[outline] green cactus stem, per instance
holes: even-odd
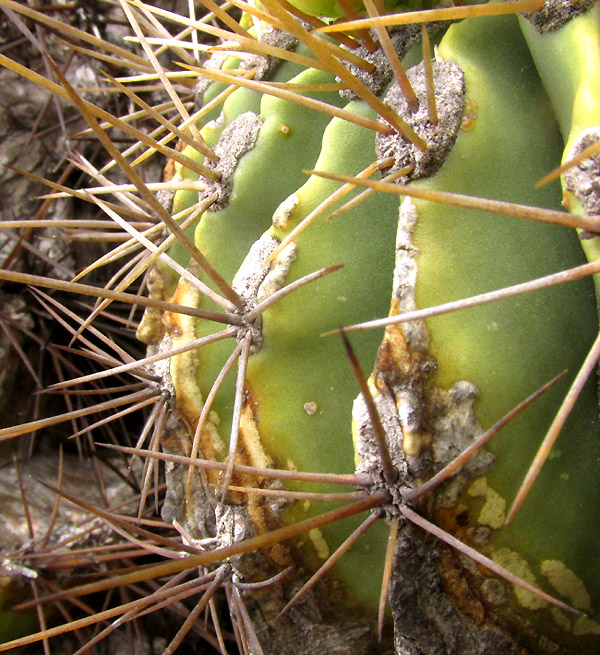
[[[558,118],[565,143],[562,165],[566,167],[561,177],[564,195],[563,203],[570,211],[599,214],[597,179],[598,171],[595,155],[598,151],[600,116],[598,62],[600,51],[599,7],[594,3],[588,10],[563,25],[549,26],[533,24],[525,18],[520,18],[520,24]],[[590,261],[596,261],[600,256],[597,237],[585,230],[581,235],[583,248]],[[585,149],[589,152],[584,161],[574,166],[566,166],[577,157],[580,161]]]
[[[365,318],[380,313],[389,296],[390,269],[382,267],[390,238],[381,217],[394,215],[390,207],[370,208],[377,195],[331,223],[314,222],[265,268],[261,266],[279,242],[336,190],[334,184],[313,178],[283,201],[273,218],[273,228],[254,246],[232,284],[253,304],[283,284],[297,280],[321,267],[344,262],[344,270],[284,298],[265,311],[248,360],[240,432],[246,454],[280,466],[292,464],[302,470],[349,470],[348,435],[341,428],[355,392],[343,350],[318,338],[319,334],[363,313]],[[412,391],[395,389],[398,412],[412,415],[416,425],[403,426],[403,453],[416,484],[475,437],[477,421],[488,427],[520,400],[565,367],[577,369],[596,330],[593,291],[583,283],[577,289],[559,288],[467,313],[435,319],[399,335],[388,331],[376,367],[376,379],[402,380]],[[421,157],[418,149],[399,151],[380,138],[379,157],[395,156],[397,166],[416,166],[413,177],[432,176],[414,185],[536,205],[556,206],[556,188],[535,192],[534,184],[560,155],[560,137],[514,18],[470,19],[450,29],[438,48],[442,60],[455,62],[465,74],[466,97],[439,127],[451,151],[445,164],[440,149]],[[397,294],[391,313],[477,294],[573,266],[583,261],[575,235],[568,229],[461,210],[407,199],[402,205],[396,264]],[[451,507],[471,508],[474,532],[478,524],[497,529],[486,547],[498,560],[519,562],[520,571],[557,594],[555,569],[560,568],[580,588],[583,571],[596,571],[587,559],[579,565],[566,555],[576,550],[574,533],[570,525],[545,553],[531,538],[517,536],[537,519],[547,545],[557,519],[549,514],[544,528],[540,508],[548,492],[542,484],[519,524],[502,530],[502,509],[547,426],[542,419],[558,409],[558,391],[542,400],[506,430],[496,449],[499,463],[492,467],[485,456],[438,497],[436,511],[442,515]],[[318,171],[355,174],[376,160],[373,134],[335,118],[325,132],[321,154],[313,167]],[[171,373],[182,408],[189,398],[204,399],[231,349],[219,343],[197,355],[181,355],[171,361]],[[384,559],[383,537],[372,531],[336,567],[337,576],[353,590],[354,597],[375,607],[379,584],[365,585],[365,571],[375,571]],[[211,405],[218,418],[205,427],[204,443],[223,456],[232,420],[233,379],[228,388],[222,387]],[[589,386],[576,432],[582,442],[597,429],[593,391]],[[396,609],[397,634],[409,634],[411,620],[420,639],[432,627],[425,611],[419,620]],[[343,533],[327,530],[312,539],[317,557],[338,547]],[[371,335],[356,344],[360,361],[372,361],[379,337]],[[541,602],[518,593],[529,622],[539,625]],[[222,258],[233,235],[224,228],[208,248]],[[450,416],[448,402],[462,405],[451,425],[432,426],[435,414]],[[451,95],[440,80],[435,80],[439,105],[447,109]],[[421,608],[435,603],[418,595],[408,601],[406,590],[398,597]],[[182,340],[205,334],[191,319]],[[558,640],[566,619],[562,615],[547,632]],[[484,610],[480,600],[463,609],[471,618]],[[418,271],[412,296],[407,290],[410,265]],[[191,358],[202,363],[195,378],[188,375]],[[518,157],[526,173],[515,180],[512,173]],[[352,112],[367,111],[359,100],[345,107]],[[196,241],[205,251],[204,232],[201,221]],[[555,488],[555,475],[549,470],[545,485]],[[367,429],[359,411],[355,431]],[[285,516],[296,521],[303,513],[297,508]],[[209,349],[223,353],[215,366]],[[414,264],[406,254],[415,248],[419,254]],[[452,435],[453,447],[444,446],[445,432]],[[493,619],[485,639],[494,640]],[[418,117],[407,118],[418,132]],[[435,130],[424,139],[437,143]],[[467,492],[456,506],[461,485]],[[563,346],[567,337],[575,343],[568,350]],[[489,468],[489,476],[471,480]],[[574,594],[563,585],[557,593]],[[362,237],[359,244],[353,236],[359,229]],[[556,465],[564,476],[564,460]],[[542,571],[556,586],[546,584]],[[408,369],[401,361],[414,359]],[[517,103],[512,90],[521,90]],[[524,243],[530,254],[522,258]],[[586,495],[585,483],[577,492]],[[588,459],[583,446],[579,456]]]
[[[444,167],[429,180],[417,181],[412,185],[551,207],[557,204],[556,187],[543,197],[533,188],[537,177],[559,157],[560,140],[531,62],[526,68],[527,53],[515,30],[514,18],[470,19],[450,28],[439,46],[440,55],[458,64],[465,73],[467,105],[474,116],[460,133]],[[520,553],[512,561],[520,564],[522,574],[530,565],[539,584],[552,592],[540,573],[556,583],[549,571],[553,565],[573,577],[572,600],[581,584],[574,575],[585,578],[589,593],[595,595],[597,574],[592,555],[596,519],[593,488],[581,481],[579,473],[590,465],[588,439],[598,431],[596,394],[591,381],[557,448],[563,454],[555,459],[513,524],[503,528],[506,502],[510,499],[561,402],[559,392],[546,395],[508,426],[490,446],[497,460],[487,475],[467,485],[467,493],[477,501],[462,499],[474,522],[491,528],[491,556],[507,566],[511,560],[508,551]],[[427,320],[431,351],[438,364],[434,384],[448,390],[460,380],[467,380],[479,390],[474,412],[483,426],[489,426],[521,398],[565,367],[569,367],[571,379],[580,366],[597,331],[594,293],[589,283],[578,287],[562,287],[480,308]],[[517,221],[406,198],[401,207],[401,219],[407,238],[414,224],[411,247],[416,248],[415,306],[427,307],[534,278],[582,262],[575,234],[565,228]],[[591,523],[575,536],[574,527],[563,520],[571,504],[587,508]],[[412,300],[398,297],[399,311],[411,310]],[[590,535],[585,557],[578,561],[581,544]],[[512,173],[517,158],[523,165],[517,180]],[[561,633],[563,620],[560,616],[561,628],[546,626],[547,634]],[[568,317],[565,308],[578,306],[581,311]],[[588,610],[598,602],[585,595]],[[509,89],[519,89],[520,106]],[[566,473],[567,460],[574,457],[571,470]],[[593,637],[587,641],[591,653],[595,647]],[[439,506],[447,503],[440,492]],[[527,601],[519,591],[519,602]],[[548,503],[557,511],[548,511]]]

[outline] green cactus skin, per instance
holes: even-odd
[[[222,108],[222,117],[218,124],[210,122],[201,129],[201,134],[212,146],[217,142],[224,128],[244,112],[253,112],[261,117],[265,124],[261,130],[261,141],[255,145],[253,156],[258,163],[245,162],[244,166],[252,166],[257,179],[267,181],[267,176],[259,173],[256,169],[264,159],[261,155],[268,147],[288,154],[287,161],[272,162],[281,168],[282,174],[279,182],[271,176],[270,183],[289,184],[291,189],[301,181],[300,173],[288,153],[304,149],[309,152],[318,148],[320,132],[327,123],[326,117],[309,115],[317,121],[309,127],[301,107],[287,102],[287,113],[281,109],[283,101],[243,88],[238,88],[225,102]],[[273,206],[261,207],[259,212],[255,206],[250,205],[243,214],[238,208],[236,217],[227,218],[227,209],[222,222],[225,226],[239,236],[241,230],[245,230],[248,236],[239,246],[239,254],[225,273],[232,274],[238,267],[251,244],[269,224],[269,217],[274,210]],[[278,67],[272,80],[276,82],[288,82],[300,74],[296,82],[315,83],[334,82],[333,75],[317,71],[307,71],[303,73],[297,64],[286,62]],[[172,212],[176,213],[197,201],[197,192],[181,192],[175,195]],[[174,179],[199,179],[197,174],[178,166]],[[204,93],[204,101],[208,102],[222,86],[213,82]],[[338,94],[331,92],[324,94],[315,94],[324,101],[340,105]],[[182,261],[188,260],[182,247],[177,244],[173,249],[173,256]],[[204,157],[188,146],[183,153],[201,162],[205,161]],[[224,62],[224,70],[237,65],[238,59],[230,58]],[[246,190],[247,198],[240,198],[239,203],[244,206],[255,197]],[[273,139],[279,139],[286,144],[286,148],[273,148]],[[210,237],[203,237],[203,245],[213,251],[210,245]],[[284,132],[289,121],[294,124],[294,131]],[[291,176],[297,176],[288,182],[284,182]],[[235,185],[237,194],[242,192]],[[214,212],[215,216],[220,216],[221,212]],[[310,155],[306,161],[312,163]],[[285,187],[279,192],[285,193]],[[233,239],[232,245],[238,243]]]
[[[250,246],[270,224],[272,215],[281,199],[293,191],[305,176],[301,172],[301,166],[311,166],[319,149],[322,131],[328,122],[326,117],[286,101],[264,95],[260,117],[263,121],[255,146],[236,168],[233,195],[228,206],[219,211],[206,213],[196,230],[196,242],[208,258],[231,279],[241,264]],[[187,367],[187,362],[198,357],[202,359],[202,388],[190,392],[190,396],[205,395],[229,354],[227,345],[216,344],[211,348],[203,349],[200,353],[180,356],[173,361],[174,376],[177,366]],[[227,391],[216,399],[215,409],[227,422],[233,381],[228,381]],[[297,82],[316,83],[331,82],[333,77],[311,69],[293,79]],[[188,322],[192,331],[198,336],[216,331],[215,324],[198,325]],[[194,198],[181,199],[176,195],[173,204],[181,208],[188,202],[195,202]],[[331,94],[319,94],[319,99],[339,103],[339,96]],[[210,301],[203,301],[203,306],[216,308]],[[223,432],[228,433],[228,422],[223,423]],[[273,168],[282,174],[276,176],[270,174]],[[195,408],[199,416],[201,404]],[[221,410],[220,402],[226,403]]]
[[[520,24],[558,118],[565,143],[563,164],[570,160],[576,153],[599,137],[598,129],[600,125],[600,78],[599,74],[600,48],[600,8],[595,3],[592,8],[558,29],[540,33],[524,18],[520,17]],[[564,204],[570,211],[584,213],[598,213],[597,189],[587,191],[568,184],[568,174],[561,177],[564,191]],[[597,238],[590,238],[589,234],[582,239],[582,246],[589,260],[596,261],[600,256],[600,249]],[[594,280],[599,284],[597,275]]]
[[[291,4],[306,13],[313,16],[333,18],[344,18],[345,14],[337,0],[289,0]],[[426,2],[416,2],[410,0],[403,2],[398,2],[398,0],[384,0],[384,13],[389,13],[402,10],[430,8],[432,3]],[[366,14],[363,0],[350,0],[349,4],[357,14],[362,15]]]
[[[461,132],[445,166],[431,179],[414,184],[487,197],[508,198],[527,204],[557,206],[556,187],[543,197],[532,188],[539,175],[553,166],[560,146],[550,113],[530,67],[515,64],[528,60],[523,45],[515,36],[513,18],[467,20],[450,28],[439,47],[441,56],[457,62],[465,72],[468,97],[478,109],[471,130]],[[433,353],[439,362],[436,383],[446,388],[457,379],[471,380],[481,392],[474,411],[484,426],[492,424],[510,406],[561,368],[568,367],[572,378],[582,362],[597,331],[594,293],[590,283],[519,298],[469,311],[427,320]],[[574,233],[564,228],[518,223],[513,220],[415,201],[418,217],[413,243],[419,250],[418,262],[417,305],[425,307],[505,286],[575,264],[581,257]],[[536,570],[544,560],[560,561],[584,580],[592,599],[588,609],[598,606],[598,560],[594,554],[596,514],[595,490],[588,480],[598,479],[597,458],[589,452],[589,435],[598,433],[596,390],[592,380],[557,445],[560,455],[549,464],[515,522],[492,533],[492,553],[499,547],[516,551]],[[494,492],[479,500],[488,512],[494,502],[501,522],[503,499],[511,499],[560,402],[560,391],[542,399],[506,428],[491,446],[497,461],[486,481]],[[565,518],[573,506],[587,509],[577,515],[577,528]],[[517,158],[524,164],[518,180],[510,172]],[[509,89],[519,89],[520,111]],[[598,646],[593,638],[590,653]],[[536,573],[537,582],[543,586],[542,578]]]
[[[396,199],[377,195],[333,223],[313,225],[298,241],[298,254],[286,279],[286,284],[322,267],[346,261],[345,267],[330,277],[314,284],[318,294],[310,287],[300,290],[265,312],[263,319],[263,348],[250,359],[247,380],[253,396],[259,404],[261,436],[264,446],[277,465],[286,467],[291,460],[298,470],[351,472],[353,467],[352,441],[348,419],[356,392],[354,380],[341,344],[320,338],[321,332],[357,319],[367,320],[385,313],[389,302],[388,282],[393,272],[393,252],[383,247],[383,243],[393,243],[396,226]],[[370,131],[335,118],[327,127],[317,165],[319,169],[356,173],[374,161],[374,134]],[[187,378],[181,394],[186,398],[205,396],[231,349],[227,344],[200,351],[197,357],[203,361],[198,368],[198,388]],[[296,209],[288,218],[288,232],[332,192],[337,184],[317,178],[312,178],[295,192],[298,199]],[[228,388],[224,388],[212,407],[220,416],[219,431],[222,437],[229,433],[233,379]],[[374,360],[381,336],[374,334],[357,346],[358,355],[367,367]],[[371,587],[362,586],[357,592],[359,598],[373,605],[379,592],[378,575],[373,575]],[[171,359],[171,375],[179,380],[192,356],[182,355]],[[231,234],[211,230],[216,242],[209,245],[224,258],[224,244],[231,242]],[[367,544],[344,560],[342,566],[352,571],[362,559],[362,551],[373,547]],[[355,102],[346,108],[373,116],[373,112],[361,103]],[[311,374],[325,358],[329,364],[317,378]],[[215,330],[211,324],[204,327],[195,324],[194,335]],[[371,216],[389,217],[388,222],[363,220],[367,210]],[[206,253],[205,232],[200,225],[196,234]],[[317,403],[317,411],[312,416],[305,408],[305,403]],[[339,545],[344,533],[338,530],[329,530],[338,536],[330,548]],[[272,229],[270,235],[285,236],[285,231]],[[381,558],[375,557],[377,572],[381,570]],[[371,271],[369,278],[361,273],[367,265]],[[329,308],[327,314],[320,311],[324,301]],[[340,148],[340,143],[352,144],[352,148]],[[322,440],[315,441],[314,434],[323,434]],[[295,110],[288,102],[282,109]],[[290,371],[294,371],[294,383],[290,383]],[[280,201],[288,194],[276,196]],[[312,511],[323,511],[320,505]]]
[[[390,294],[391,250],[396,220],[390,197],[376,196],[330,224],[316,222],[295,241],[298,250],[285,279],[286,284],[324,266],[344,262],[346,268],[284,299],[265,312],[262,321],[262,346],[249,360],[246,383],[262,446],[277,467],[290,462],[300,470],[348,471],[352,461],[347,419],[356,389],[341,345],[317,337],[322,331],[383,314]],[[466,76],[467,106],[476,117],[466,122],[445,165],[431,178],[414,185],[547,207],[558,206],[557,187],[535,192],[533,185],[560,157],[560,137],[514,17],[469,20],[450,28],[440,44],[440,56],[459,64]],[[486,428],[520,400],[567,366],[575,374],[597,329],[593,288],[584,282],[466,312],[428,320],[432,352],[438,364],[434,385],[448,390],[458,380],[470,380],[480,391],[474,414]],[[413,243],[418,250],[417,306],[428,306],[534,278],[581,263],[582,257],[575,233],[567,229],[414,201],[418,218]],[[571,478],[591,464],[584,445],[587,436],[598,432],[594,391],[590,384],[579,408],[564,432],[579,444],[549,465],[528,507],[512,526],[495,531],[487,550],[500,561],[526,562],[538,584],[575,602],[568,589],[552,589],[539,570],[548,572],[553,564],[582,578],[597,607],[597,558],[592,558],[594,534],[593,490],[583,477],[580,485]],[[500,528],[502,507],[515,490],[564,393],[566,381],[506,429],[493,449],[499,461],[486,478],[464,483],[470,490],[460,504],[489,525],[490,504],[497,502],[491,528]],[[326,130],[315,170],[354,174],[375,160],[372,133],[334,118]],[[370,532],[336,567],[336,576],[352,589],[354,599],[375,607],[380,587],[376,575],[384,556],[384,533]],[[232,348],[219,343],[194,356],[200,363],[196,379],[189,381],[190,354],[172,358],[171,371],[178,395],[201,402]],[[280,240],[337,188],[333,183],[312,177],[295,195],[282,229],[280,217],[268,234]],[[200,222],[195,242],[233,279],[237,255],[230,256],[230,243],[244,240],[244,234],[220,222],[218,231]],[[550,491],[557,489],[557,477],[566,491],[552,501],[564,514],[573,502],[587,506],[590,524],[581,531],[590,537],[583,560],[574,555],[585,539],[566,521],[557,529],[557,514],[541,511]],[[233,379],[212,405],[219,417],[218,433],[225,442],[230,429]],[[367,371],[374,358],[381,335],[365,332],[354,346]],[[322,530],[330,553],[349,531],[335,528]],[[560,615],[547,630],[557,639],[567,618]],[[542,612],[524,609],[529,621],[540,624]],[[303,509],[288,510],[288,521],[305,517]],[[352,102],[347,109],[371,113],[361,102]],[[235,182],[248,178],[242,158]],[[541,604],[518,593],[519,601],[536,608]],[[520,160],[524,173],[514,180],[515,161]],[[206,333],[199,325],[184,336]],[[576,647],[586,648],[587,634]],[[306,544],[301,551],[311,560]],[[313,403],[317,413],[305,411]]]
[[[344,16],[344,12],[336,0],[292,0],[291,4],[310,15],[324,17],[340,18]],[[364,5],[362,0],[350,0],[349,5],[356,11],[364,11]]]

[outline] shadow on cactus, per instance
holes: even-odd
[[[73,339],[81,339],[112,301],[146,307],[136,334],[149,348],[141,361],[122,351],[105,358],[107,369],[53,386],[59,392],[115,375],[134,375],[145,389],[122,403],[153,406],[135,447],[109,446],[143,460],[141,520],[160,459],[165,462],[166,495],[161,510],[168,537],[55,489],[59,495],[100,517],[123,537],[165,559],[20,604],[21,609],[155,580],[153,593],[0,646],[1,651],[114,618],[87,646],[97,643],[117,626],[190,596],[198,597],[164,653],[173,653],[205,612],[212,624],[204,636],[221,653],[312,652],[426,654],[596,653],[600,634],[597,481],[598,403],[595,370],[600,352],[595,286],[597,244],[598,60],[598,6],[591,3],[546,3],[530,0],[407,11],[380,1],[230,3],[243,11],[239,23],[221,6],[205,1],[205,17],[183,16],[138,0],[120,1],[121,8],[143,57],[74,29],[68,36],[112,52],[90,56],[137,73],[120,79],[106,74],[107,85],[126,95],[137,111],[117,118],[84,98],[49,58],[55,82],[1,55],[0,63],[75,105],[113,161],[100,171],[74,154],[71,158],[98,186],[74,190],[47,180],[55,198],[69,195],[92,202],[120,231],[119,244],[70,283],[3,270],[0,279],[97,297],[95,311],[80,320]],[[144,183],[137,167],[156,153],[169,158],[163,183]],[[103,289],[79,281],[87,272],[120,259],[126,263]],[[7,440],[70,419],[73,413],[0,431]],[[159,80],[168,100],[153,107],[135,84]],[[55,29],[52,19],[7,0],[0,5]],[[125,152],[110,137],[112,127],[137,141]],[[221,595],[230,609],[226,625],[215,598]],[[152,131],[132,126],[140,115],[157,127]],[[127,177],[127,185],[110,181],[114,168]],[[176,65],[167,71],[163,53],[169,49]],[[220,40],[207,46],[200,34]]]

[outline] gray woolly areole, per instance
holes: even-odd
[[[397,508],[405,503],[402,493],[403,487],[414,488],[422,480],[436,473],[473,443],[484,432],[474,413],[474,406],[479,394],[475,385],[466,380],[458,380],[448,390],[437,387],[433,378],[438,365],[430,351],[430,337],[425,322],[421,320],[403,324],[400,328],[404,334],[410,370],[403,371],[403,375],[390,376],[389,372],[379,370],[379,360],[376,369],[377,376],[383,383],[374,399],[386,437],[388,449],[399,478],[392,485],[386,484],[379,449],[367,408],[362,395],[355,400],[352,414],[356,432],[356,450],[359,461],[356,472],[368,475],[377,488],[386,489],[392,501],[385,508],[388,518],[401,518]],[[411,198],[405,198],[400,207],[396,246],[393,288],[396,310],[400,314],[418,309],[415,296],[418,272],[418,250],[412,245],[413,233],[418,221],[418,212]],[[488,472],[493,464],[493,456],[482,448],[460,470],[435,491],[435,507],[453,507],[472,479]],[[419,452],[415,452],[412,443],[419,443],[420,435],[429,434],[428,444],[419,444]]]
[[[256,81],[265,80],[271,80],[283,60],[277,57],[271,56],[265,56],[257,54],[251,54],[250,56],[246,56],[239,67],[246,70],[256,69],[253,79]],[[294,50],[298,44],[298,39],[292,35],[285,31],[272,28],[267,28],[261,33],[260,42],[272,46],[288,51]]]
[[[390,135],[378,134],[376,138],[376,151],[379,160],[391,157],[395,160],[394,165],[382,172],[383,176],[410,165],[414,167],[414,171],[398,180],[402,183],[433,175],[442,165],[454,145],[461,123],[465,107],[465,85],[463,72],[455,63],[447,61],[434,61],[433,68],[436,103],[439,120],[436,126],[430,122],[427,104],[427,94],[424,67],[422,63],[410,69],[407,74],[411,84],[419,100],[419,109],[414,114],[410,113],[406,100],[398,85],[394,83],[385,98],[385,103],[394,108],[400,116],[410,124],[419,136],[427,142],[427,150],[423,152],[397,132]]]
[[[393,78],[393,73],[386,55],[380,45],[374,52],[370,52],[364,45],[352,51],[352,52],[375,66],[375,70],[371,73],[349,62],[343,62],[355,78],[376,95],[380,95]],[[416,24],[401,26],[395,29],[390,35],[392,43],[400,59],[405,55],[409,48],[419,41],[421,36],[421,26]],[[358,96],[351,90],[347,89],[339,92],[341,97],[348,100],[355,100]],[[374,31],[370,30],[371,35],[376,44],[380,43]]]
[[[296,257],[297,249],[295,244],[291,243],[279,253],[277,257],[266,266],[265,262],[280,243],[277,239],[267,234],[263,234],[252,246],[232,282],[232,287],[245,301],[245,311],[249,311],[285,286],[290,267]],[[250,353],[258,352],[263,345],[262,328],[262,319],[259,315],[252,323],[239,328],[236,337],[238,341],[245,337],[249,328],[252,333]]]
[[[581,204],[586,214],[600,215],[600,153],[582,161],[579,165],[572,167],[565,172],[564,177],[567,191],[573,193]],[[569,154],[569,160],[580,154],[586,148],[600,140],[600,126],[585,131]],[[581,238],[590,238],[600,236],[595,233],[582,230]]]
[[[218,196],[214,204],[210,207],[209,211],[217,211],[225,208],[228,204],[233,185],[233,177],[240,158],[253,147],[257,139],[262,122],[259,116],[253,112],[245,112],[232,121],[223,131],[219,140],[214,149],[215,154],[220,158],[217,164],[209,162],[205,164],[222,175],[220,182],[209,182],[206,189],[201,193],[200,201],[217,192]]]
[[[194,90],[194,104],[197,109],[201,108],[204,104],[204,94],[212,82],[210,78],[200,75],[196,83]],[[229,53],[217,51],[212,54],[203,64],[203,68],[210,70],[221,70],[226,60],[231,56]],[[229,44],[233,47],[237,47],[237,43],[232,41],[227,41],[221,44],[225,46]]]
[[[257,296],[260,287],[271,268],[271,264],[264,267],[264,263],[279,243],[275,238],[265,234],[251,246],[248,254],[235,276],[232,285],[234,289],[245,301],[245,310],[256,307],[257,302]],[[245,338],[248,329],[252,330],[251,353],[257,352],[262,346],[262,321],[260,317],[255,320],[253,325],[239,328],[236,337],[238,342]]]
[[[561,27],[572,19],[584,13],[593,6],[595,0],[546,0],[543,8],[535,12],[522,14],[532,25],[538,33],[543,33],[555,30]]]
[[[171,215],[172,211],[173,203],[175,195],[175,191],[167,189],[161,189],[156,192],[156,196],[158,201],[165,210]]]
[[[240,69],[247,70],[255,69],[254,81],[271,80],[283,60],[278,57],[244,53],[240,52]],[[295,50],[299,40],[287,32],[269,27],[263,31],[259,40],[262,43],[289,51]],[[210,70],[221,70],[226,61],[234,55],[226,52],[215,52],[204,62],[203,67]],[[195,95],[195,106],[199,108],[203,105],[203,95],[212,82],[208,77],[201,76],[198,80],[194,91]],[[223,46],[230,45],[233,51],[239,47],[236,41],[225,41]]]

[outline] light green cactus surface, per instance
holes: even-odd
[[[352,471],[351,418],[357,387],[340,339],[321,333],[386,315],[393,293],[392,312],[432,306],[531,280],[584,263],[585,259],[574,229],[416,199],[401,200],[399,229],[397,196],[379,192],[332,221],[317,220],[294,239],[267,270],[260,261],[339,187],[339,183],[314,176],[298,188],[286,165],[354,176],[377,159],[374,132],[339,118],[318,122],[319,113],[264,96],[261,107],[262,124],[255,148],[242,158],[234,175],[233,192],[226,210],[205,213],[196,230],[195,243],[235,285],[254,267],[255,273],[271,271],[272,285],[288,284],[320,268],[343,263],[344,268],[282,299],[263,313],[256,350],[249,356],[241,434],[252,432],[269,462],[304,471]],[[434,459],[429,475],[448,458],[448,436],[435,422],[439,393],[455,393],[463,380],[474,386],[464,409],[481,430],[489,427],[526,396],[566,368],[567,377],[510,424],[490,446],[496,460],[466,474],[453,491],[440,493],[437,512],[446,511],[452,504],[469,515],[470,535],[484,525],[483,551],[518,574],[593,616],[576,619],[554,608],[552,619],[542,618],[544,602],[520,590],[508,601],[557,642],[595,649],[593,610],[599,603],[596,494],[598,413],[594,379],[587,384],[555,448],[518,517],[505,527],[506,513],[530,462],[598,330],[594,289],[589,279],[426,320],[426,337],[414,335],[425,328],[390,328],[383,344],[391,344],[396,376],[406,375],[401,359],[429,356],[437,369],[419,381],[421,397],[407,400],[397,388],[393,392],[399,411],[414,412],[419,428],[403,425],[406,453]],[[437,60],[456,63],[464,73],[465,96],[457,138],[440,171],[409,186],[554,209],[560,208],[560,190],[556,183],[536,190],[535,183],[560,162],[562,143],[550,100],[557,99],[562,131],[579,130],[595,118],[590,108],[584,119],[559,85],[547,95],[514,17],[469,18],[449,28],[438,46]],[[372,530],[336,565],[335,574],[358,602],[376,607],[385,552],[385,531]],[[195,416],[232,348],[221,343],[171,359],[171,370],[178,395],[196,400]],[[581,46],[571,58],[533,46],[552,79],[575,78],[573,96],[579,98],[595,83],[584,39],[571,36]],[[235,375],[230,375],[212,404],[222,454],[231,429]],[[301,550],[312,565],[337,547],[351,530],[344,522],[313,536],[313,555],[305,542]],[[352,342],[365,371],[382,372],[376,354],[382,338],[381,329],[361,332]],[[572,30],[585,20],[590,39],[598,38],[593,9],[561,29]],[[299,503],[284,513],[286,520],[297,520],[317,511]],[[355,114],[377,117],[365,102],[356,99],[344,107]],[[261,229],[266,231],[260,242],[236,277],[236,267]],[[215,331],[215,326],[195,323],[184,339]],[[304,138],[304,121],[314,122],[312,141]],[[416,284],[406,272],[406,254],[416,271]],[[308,71],[293,79],[323,78],[321,73]],[[527,40],[561,39],[559,32]],[[197,366],[197,375],[189,380],[190,360]],[[413,483],[428,476],[426,463]],[[276,183],[267,170],[283,171]],[[398,229],[397,254],[394,272],[394,242]],[[556,65],[565,67],[564,75],[555,75]],[[534,31],[523,18],[524,30]],[[408,389],[416,379],[402,382]]]

